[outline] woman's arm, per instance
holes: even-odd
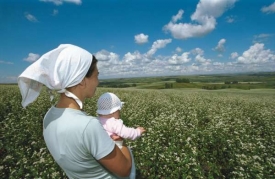
[[[124,144],[120,150],[116,145],[111,153],[99,160],[100,163],[108,170],[117,175],[121,177],[126,177],[130,175],[130,173],[132,165],[131,156],[129,150],[125,144]]]
[[[129,176],[131,168],[132,163],[131,162],[131,156],[130,152],[125,144],[124,145],[121,150],[117,147],[99,122],[98,120],[90,120],[83,134],[83,138],[84,144],[87,149],[97,161],[101,164],[110,172],[116,175],[121,177],[125,177]]]

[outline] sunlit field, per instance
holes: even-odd
[[[117,94],[125,104],[121,112],[121,117],[126,125],[135,127],[142,126],[147,129],[147,134],[135,141],[127,141],[128,145],[132,147],[136,163],[138,178],[154,179],[159,178],[252,178],[275,178],[275,90],[220,90],[210,91],[198,89],[182,90],[178,89],[158,90],[150,90],[99,88],[93,98],[85,101],[84,110],[89,114],[95,116],[96,106],[96,101],[101,94],[108,91]],[[25,109],[21,108],[21,97],[17,86],[1,85],[0,90],[1,143],[0,148],[1,161],[0,168],[0,178],[67,178],[60,168],[55,164],[44,143],[42,132],[42,125],[43,117],[52,104],[48,94],[45,89],[36,101]],[[58,96],[53,100],[57,101]]]

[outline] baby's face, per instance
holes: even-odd
[[[120,119],[120,110],[117,110],[117,111],[113,113],[113,117],[116,119]]]

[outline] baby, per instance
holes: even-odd
[[[134,140],[141,136],[145,131],[144,127],[130,128],[125,126],[120,118],[120,111],[122,107],[123,103],[120,100],[115,94],[111,93],[105,93],[99,97],[97,104],[97,110],[98,118],[101,123],[103,127],[109,135],[110,137],[115,136],[119,136],[122,138]],[[133,155],[131,149],[129,148],[132,160],[132,165],[131,172],[129,178],[131,179],[135,179],[136,177],[136,169]],[[122,148],[123,142],[122,140],[118,141],[115,141],[116,145],[120,148]]]
[[[143,127],[131,128],[124,125],[122,120],[120,118],[120,111],[124,102],[121,102],[121,101],[115,94],[107,92],[107,93],[102,94],[98,100],[97,105],[97,111],[96,111],[99,117],[98,118],[101,123],[103,127],[109,135],[111,138],[114,134],[115,136],[119,136],[122,138],[134,140],[138,138],[146,131]],[[120,149],[122,146],[123,141],[115,141],[116,144]]]

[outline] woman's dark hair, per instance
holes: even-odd
[[[95,57],[93,54],[93,56],[92,63],[86,75],[84,76],[88,78],[91,76],[92,76],[93,73],[96,67],[96,65],[98,61]]]

